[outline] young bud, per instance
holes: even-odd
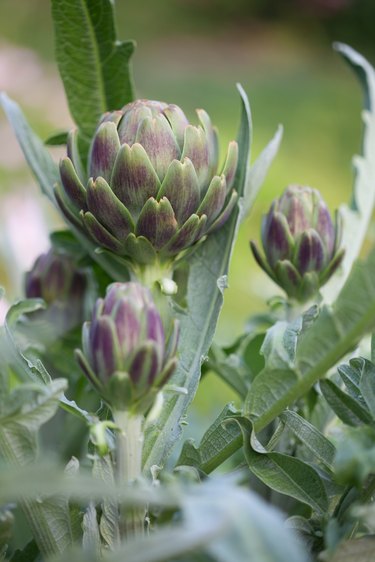
[[[85,323],[83,330],[83,352],[77,351],[78,360],[85,373],[112,407],[117,410],[132,410],[138,413],[144,413],[152,404],[156,393],[172,374],[176,365],[176,350],[178,338],[178,327],[176,321],[167,327],[163,326],[161,317],[154,303],[150,291],[138,283],[130,282],[128,283],[115,283],[109,286],[105,298],[97,300],[91,322]]]
[[[279,199],[274,201],[268,214],[263,217],[262,228],[262,241],[265,257],[262,257],[255,244],[251,241],[251,247],[255,258],[259,264],[270,277],[283,288],[289,297],[304,302],[315,296],[321,286],[325,283],[340,264],[344,254],[344,250],[340,248],[341,239],[340,216],[336,213],[334,223],[327,207],[318,191],[306,186],[293,185],[288,187]]]
[[[51,323],[51,329],[59,333],[66,332],[80,324],[84,321],[84,300],[88,285],[87,276],[83,270],[78,269],[72,258],[51,248],[48,252],[39,256],[30,271],[25,274],[25,297],[30,298],[40,298],[44,300],[48,308],[43,314],[45,320]]]

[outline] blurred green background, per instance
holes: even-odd
[[[221,316],[217,336],[219,342],[229,342],[240,333],[249,315],[265,308],[267,299],[277,293],[277,289],[255,265],[248,246],[249,238],[258,239],[261,216],[288,183],[300,183],[313,186],[321,191],[332,209],[349,198],[352,180],[351,157],[360,149],[361,121],[361,93],[357,81],[331,46],[333,40],[348,42],[374,62],[375,58],[375,1],[369,0],[117,0],[118,35],[121,39],[134,38],[138,45],[133,61],[138,96],[178,103],[192,119],[195,108],[204,107],[219,129],[223,156],[227,142],[236,136],[239,118],[239,98],[235,85],[239,81],[248,93],[252,109],[254,129],[253,158],[257,156],[273,135],[279,123],[284,125],[284,137],[279,154],[273,165],[251,215],[243,225],[233,258],[223,312]],[[42,137],[71,124],[54,61],[53,33],[48,0],[0,0],[0,89],[4,89],[22,105],[33,126]],[[34,220],[40,206],[48,229],[61,222],[38,194],[4,117],[0,115],[0,179],[2,202],[0,216],[2,226],[0,283],[5,286],[11,298],[19,294],[21,283],[20,269],[30,267],[34,255],[46,245],[46,230],[36,227],[35,236],[27,219]],[[220,385],[215,385],[210,404],[228,400],[228,391],[223,395]],[[210,374],[204,382],[197,399],[207,405],[204,389],[210,382]],[[20,240],[9,246],[12,236]],[[37,206],[33,206],[32,197],[37,197]]]

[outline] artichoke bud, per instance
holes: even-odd
[[[178,340],[178,328],[177,321],[170,321],[166,326],[156,307],[149,290],[134,281],[127,283],[114,283],[108,287],[105,298],[97,300],[91,321],[84,324],[82,338],[83,352],[77,351],[78,362],[86,375],[113,409],[144,413],[152,404],[157,392],[171,376],[176,366],[176,352]]]
[[[333,221],[329,211],[319,192],[315,189],[309,187],[297,185],[290,185],[279,199],[274,201],[267,215],[263,216],[261,236],[265,257],[261,255],[255,244],[251,241],[251,247],[256,261],[273,280],[283,288],[289,297],[298,301],[304,302],[314,297],[321,286],[325,284],[340,264],[344,255],[344,250],[340,249],[341,239],[341,217],[337,212]]]
[[[218,148],[217,133],[205,111],[198,110],[199,126],[192,125],[178,106],[155,101],[139,100],[125,105],[120,111],[104,114],[92,141],[85,178],[76,146],[76,135],[71,133],[68,143],[68,156],[60,162],[61,185],[56,187],[56,198],[62,211],[68,220],[92,238],[99,246],[125,258],[131,263],[144,265],[170,262],[208,234],[221,226],[228,219],[237,199],[234,183],[238,157],[238,146],[234,140],[229,144],[227,156],[222,169],[218,171]]]
[[[25,297],[30,298],[40,298],[44,300],[47,306],[47,310],[36,314],[49,321],[58,332],[70,330],[83,322],[85,314],[85,299],[88,289],[88,281],[87,274],[76,266],[75,259],[52,248],[48,252],[39,256],[30,271],[25,274]]]

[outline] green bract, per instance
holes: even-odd
[[[102,118],[92,142],[87,175],[78,156],[75,132],[70,135],[68,145],[68,157],[61,160],[60,169],[62,185],[56,189],[57,200],[66,217],[79,228],[84,230],[99,246],[125,257],[131,262],[142,265],[170,261],[208,234],[221,226],[228,218],[237,200],[237,193],[233,188],[239,148],[234,140],[229,145],[226,160],[220,173],[218,173],[218,146],[217,135],[206,112],[198,109],[199,126],[192,126],[178,106],[155,101],[138,100],[127,105],[121,110],[106,114]]]
[[[341,240],[341,225],[340,216],[337,212],[334,223],[325,203],[317,190],[306,186],[292,185],[287,188],[281,197],[273,202],[268,214],[263,217],[262,226],[262,243],[265,254],[265,260],[260,254],[255,244],[251,241],[251,247],[255,258],[259,264],[272,279],[283,288],[289,297],[304,302],[313,297],[341,263],[345,251],[339,248]]]

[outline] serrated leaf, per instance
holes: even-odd
[[[361,406],[359,402],[344,392],[331,380],[322,380],[320,383],[320,387],[324,397],[338,417],[346,424],[352,426],[356,426],[371,423],[372,419],[368,410]]]
[[[66,93],[71,114],[78,127],[86,147],[96,129],[100,116],[107,111],[119,109],[133,99],[133,87],[129,64],[129,60],[134,50],[134,43],[130,41],[117,41],[114,19],[114,3],[110,0],[52,0],[52,13],[54,25],[57,62]]]
[[[373,67],[363,56],[347,45],[337,42],[334,47],[343,57],[358,77],[364,90],[364,101],[365,109],[362,114],[364,125],[364,131],[362,145],[362,155],[354,158],[355,181],[350,205],[342,206],[340,210],[343,217],[343,235],[342,246],[345,250],[345,255],[340,269],[325,286],[321,291],[326,302],[333,302],[349,275],[353,264],[359,254],[367,232],[373,212],[375,201],[375,161],[374,157],[375,147],[375,72]]]
[[[55,204],[55,200],[53,191],[53,187],[60,179],[58,168],[54,162],[41,139],[33,132],[25,118],[19,106],[4,93],[0,93],[0,102],[21,147],[28,164],[45,195]]]
[[[198,447],[197,448],[191,440],[185,442],[176,465],[186,465],[193,466],[207,473],[209,473],[221,463],[221,459],[228,458],[242,443],[242,436],[241,431],[237,424],[233,423],[226,423],[227,418],[236,414],[236,409],[230,404],[228,404],[205,433]]]

